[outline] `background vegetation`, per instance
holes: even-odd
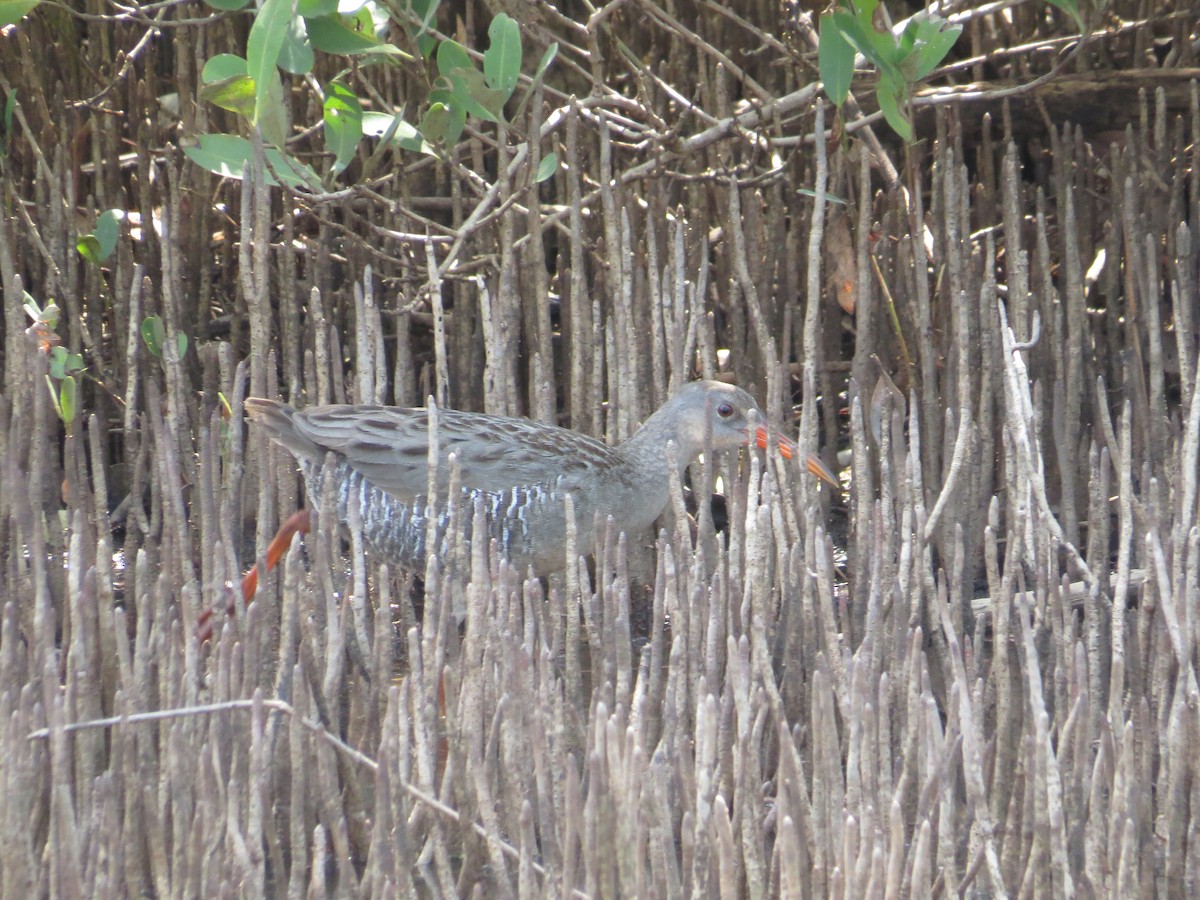
[[[7,0],[0,42],[0,270],[5,308],[0,330],[0,896],[509,895],[670,896],[1189,895],[1200,892],[1199,376],[1200,120],[1197,11],[1186,1],[948,3],[941,24],[903,29],[915,6],[841,5],[840,49],[807,3],[487,0],[436,5],[378,0],[354,26],[323,3],[53,2]],[[292,460],[242,423],[241,400],[423,402],[531,416],[618,441],[682,383],[700,375],[736,380],[831,465],[840,449],[848,492],[833,498],[781,462],[729,457],[692,473],[695,486],[721,475],[724,516],[691,499],[698,522],[667,521],[645,566],[643,540],[607,541],[594,581],[585,566],[536,582],[480,552],[433,561],[420,580],[324,530],[296,546],[247,611],[225,617],[240,577],[301,498]],[[837,54],[876,40],[845,90]],[[921,48],[962,26],[944,60]],[[217,610],[215,638],[197,640],[199,618]]]

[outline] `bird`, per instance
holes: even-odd
[[[668,506],[671,475],[667,444],[675,445],[674,462],[680,474],[709,446],[716,451],[770,443],[764,415],[749,392],[723,382],[702,380],[687,383],[623,442],[612,446],[579,432],[527,419],[452,410],[437,410],[437,508],[428,504],[430,416],[428,409],[362,405],[328,405],[298,409],[276,400],[249,397],[243,405],[251,421],[298,460],[311,503],[319,503],[323,479],[333,478],[338,521],[347,522],[351,505],[358,504],[363,538],[386,558],[411,571],[425,571],[429,516],[439,517],[435,534],[445,535],[451,454],[458,459],[464,532],[469,542],[475,505],[482,504],[487,537],[495,539],[512,564],[541,576],[566,568],[566,495],[573,497],[577,531],[576,550],[581,557],[594,551],[596,517],[611,517],[618,531],[633,534],[648,528]],[[808,471],[835,487],[839,482],[813,455],[807,459]],[[796,450],[793,441],[777,434],[778,451],[789,460]]]

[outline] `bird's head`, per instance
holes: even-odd
[[[783,458],[791,459],[797,452],[793,441],[780,432],[769,433],[766,417],[751,395],[741,388],[716,381],[696,381],[688,384],[667,403],[653,418],[664,417],[663,425],[674,425],[675,437],[681,449],[681,462],[689,462],[708,445],[715,450],[733,449],[751,444],[766,450],[773,438]],[[839,486],[837,480],[816,457],[808,457],[805,465],[812,474],[835,487]]]

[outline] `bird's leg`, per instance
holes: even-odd
[[[297,533],[306,534],[311,531],[312,523],[311,513],[307,508],[294,513],[283,523],[270,543],[265,554],[267,571],[274,569],[290,547],[293,538]],[[257,564],[250,568],[241,581],[241,592],[244,606],[252,600],[257,590],[259,574]],[[200,614],[197,625],[197,636],[201,644],[212,637],[214,610],[210,608]],[[236,603],[231,595],[226,614],[233,616],[236,612]]]
[[[266,555],[267,572],[274,569],[290,547],[294,535],[298,533],[305,534],[310,533],[312,523],[310,510],[302,509],[292,514],[281,526],[267,548]],[[241,585],[243,600],[246,605],[252,600],[257,590],[258,578],[257,563],[243,577]]]

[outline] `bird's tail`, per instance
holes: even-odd
[[[287,449],[300,460],[318,462],[324,458],[325,451],[298,431],[295,421],[296,410],[289,405],[279,401],[261,398],[247,398],[244,402],[244,408],[249,418],[258,426],[264,429],[269,437]]]

